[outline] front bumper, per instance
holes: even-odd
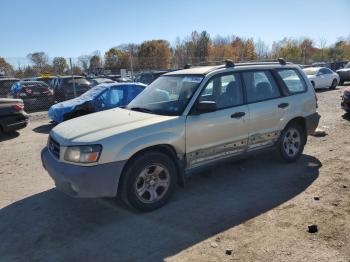
[[[313,134],[316,129],[318,126],[320,119],[321,116],[317,113],[317,112],[313,114],[306,117],[306,130],[308,135]]]
[[[120,177],[126,161],[115,162],[93,166],[79,166],[58,161],[49,151],[46,147],[41,151],[41,157],[44,168],[45,168],[54,181],[57,188],[67,194],[74,197],[88,198],[111,197],[116,196]]]

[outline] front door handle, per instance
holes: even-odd
[[[243,117],[244,115],[245,117],[245,112],[237,112],[233,114],[232,113],[231,118],[235,118],[238,119]]]
[[[282,103],[278,105],[278,107],[283,109],[288,107],[289,105],[289,103]]]

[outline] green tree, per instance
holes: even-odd
[[[43,52],[34,52],[36,53],[31,53],[27,55],[28,58],[34,65],[33,69],[35,70],[37,74],[43,73],[49,71],[47,70],[48,66],[48,56]]]
[[[55,57],[53,60],[53,71],[54,73],[59,75],[63,75],[66,70],[68,67],[68,65],[66,59],[63,57]]]

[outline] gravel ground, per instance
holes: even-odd
[[[70,198],[55,190],[53,183],[41,165],[40,152],[45,145],[50,127],[45,116],[34,116],[29,127],[17,133],[0,137],[0,261],[194,261],[350,261],[350,143],[349,136],[350,126],[349,117],[344,115],[339,106],[340,96],[344,87],[338,87],[338,90],[319,92],[319,111],[322,116],[320,127],[329,134],[324,137],[310,137],[303,156],[296,164],[280,164],[273,155],[260,155],[240,163],[228,163],[197,174],[190,178],[185,188],[179,188],[171,202],[160,210],[145,214],[133,212],[125,209],[111,199],[100,199],[94,200]],[[317,224],[319,232],[312,234],[306,232],[310,224]]]

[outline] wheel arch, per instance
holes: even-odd
[[[307,132],[306,119],[304,117],[298,116],[300,117],[296,117],[292,119],[286,124],[285,128],[291,124],[295,123],[299,125],[303,131],[304,133],[305,145],[307,141]]]
[[[178,183],[179,185],[184,186],[185,181],[184,172],[184,161],[178,157],[175,149],[172,145],[166,144],[157,144],[159,145],[155,145],[144,148],[138,151],[131,156],[127,161],[121,172],[121,176],[118,183],[118,193],[121,192],[120,188],[123,184],[123,180],[125,175],[125,172],[129,166],[133,163],[134,159],[140,155],[150,151],[162,153],[168,156],[174,162],[176,169],[177,173]]]

